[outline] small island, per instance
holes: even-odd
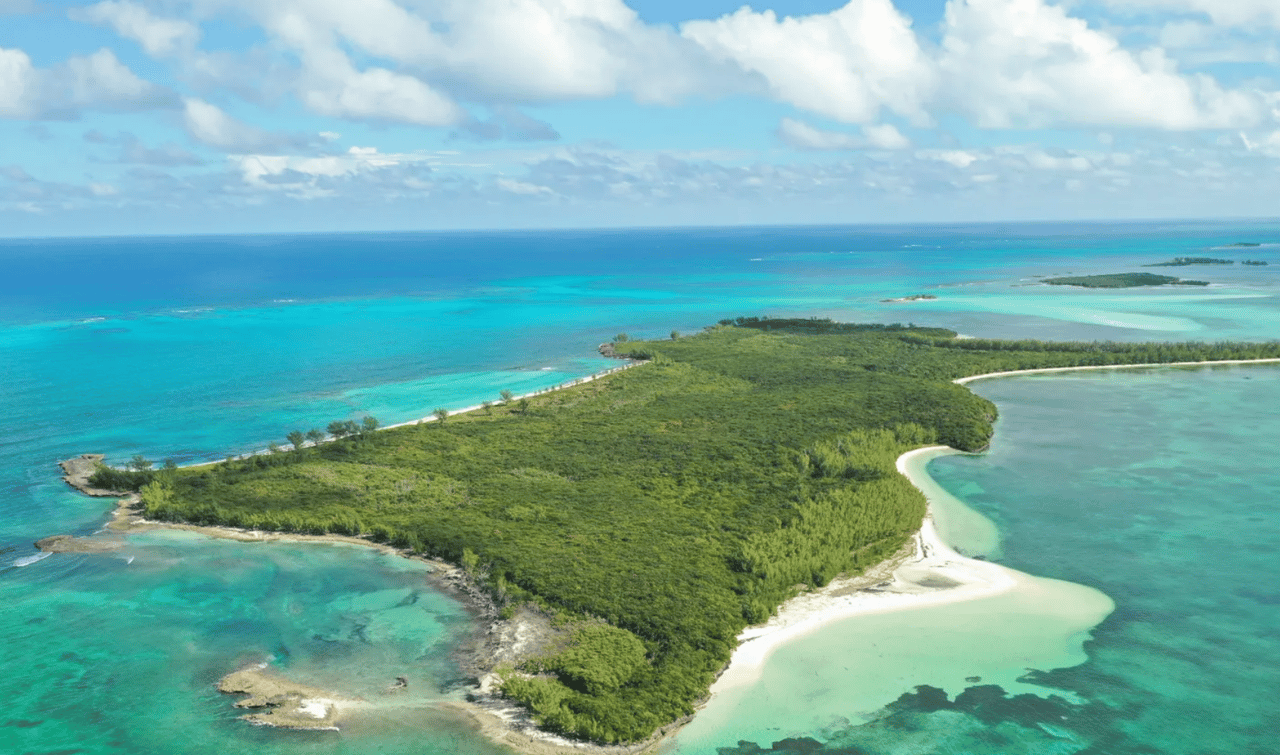
[[[478,410],[392,428],[335,420],[329,433],[287,432],[292,448],[195,467],[154,469],[139,456],[130,470],[116,470],[87,455],[67,473],[70,485],[97,490],[132,490],[121,515],[143,526],[177,526],[249,541],[288,537],[358,542],[439,563],[482,623],[461,667],[477,683],[468,711],[524,709],[523,724],[569,739],[644,749],[690,717],[738,650],[741,631],[770,619],[785,602],[844,577],[865,574],[875,586],[915,551],[927,501],[897,466],[903,454],[932,444],[979,452],[991,439],[997,407],[954,381],[972,376],[1026,369],[1280,358],[1280,344],[1061,343],[964,339],[943,328],[741,316],[721,321],[699,334],[659,341],[634,341],[621,334],[603,350],[639,366],[522,399],[508,394]],[[352,700],[289,682],[267,668],[224,677],[219,690],[250,695],[237,705],[259,707],[254,723],[331,729]]]
[[[1097,275],[1044,278],[1043,282],[1050,285],[1071,286],[1087,288],[1124,288],[1174,285],[1209,286],[1209,281],[1186,280],[1171,276],[1165,276],[1148,273],[1119,273]]]
[[[931,300],[936,300],[938,297],[934,295],[922,294],[917,294],[898,298],[882,299],[880,303],[896,303]]]
[[[1263,260],[1244,260],[1240,263],[1243,265],[1254,266],[1267,266],[1269,263]]]
[[[1244,247],[1248,248],[1255,247],[1259,247],[1263,245],[1258,242],[1236,242],[1227,246],[1234,247]]]
[[[1146,267],[1170,267],[1200,265],[1230,265],[1235,264],[1233,260],[1228,259],[1205,257],[1178,257],[1168,261],[1143,265]]]

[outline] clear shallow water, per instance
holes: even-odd
[[[1150,340],[1274,338],[1280,331],[1276,277],[1279,267],[1174,270],[1216,281],[1209,289],[1101,293],[1033,286],[1035,275],[1116,271],[1241,240],[1280,241],[1277,225],[1162,225],[768,229],[542,233],[354,235],[0,242],[0,402],[10,420],[0,446],[0,564],[19,564],[0,571],[0,638],[5,639],[5,698],[22,702],[0,725],[0,751],[43,752],[77,748],[87,753],[255,750],[266,752],[488,752],[466,729],[433,713],[389,708],[333,736],[273,732],[243,726],[211,683],[240,664],[266,659],[310,679],[352,679],[371,694],[407,664],[422,664],[422,695],[450,695],[447,649],[466,626],[458,607],[431,601],[424,576],[401,561],[347,549],[214,543],[156,534],[131,544],[133,558],[60,555],[36,561],[31,541],[55,533],[88,534],[101,526],[109,503],[75,496],[58,481],[54,460],[98,450],[118,462],[140,452],[153,459],[208,460],[260,447],[292,430],[371,413],[388,423],[513,392],[542,388],[611,365],[593,355],[595,346],[620,331],[649,337],[694,330],[723,317],[750,313],[828,315],[842,319],[943,325],[976,336]],[[1213,251],[1212,256],[1273,259],[1274,248]],[[938,301],[888,305],[879,299],[933,292]],[[710,738],[732,746],[736,728],[731,720]],[[400,607],[406,589],[431,610]],[[1007,532],[1002,547],[1011,559],[1018,534]],[[1026,566],[1028,572],[1058,577],[1050,569]],[[1045,528],[1070,525],[1050,518]]]
[[[1042,655],[1021,676],[1022,689],[990,677],[957,689],[949,667],[968,662],[975,668],[1007,649],[1008,624],[1024,625],[1036,615],[976,616],[985,636],[970,627],[974,605],[914,619],[908,614],[869,618],[859,629],[882,623],[895,643],[955,652],[919,672],[910,685],[923,684],[880,711],[846,706],[845,722],[832,715],[825,727],[780,728],[777,736],[710,750],[726,755],[759,751],[857,753],[1266,753],[1280,749],[1280,736],[1274,727],[1274,701],[1280,693],[1280,633],[1280,595],[1276,586],[1280,484],[1266,440],[1280,431],[1280,367],[1258,367],[1077,373],[980,381],[971,387],[998,404],[1002,413],[990,452],[979,456],[945,456],[930,462],[929,472],[940,485],[998,523],[1002,537],[1000,563],[1036,574],[1097,587],[1113,599],[1117,609],[1090,633],[1087,662]],[[803,683],[843,664],[851,671],[823,689],[824,699],[852,698],[863,687],[855,675],[880,671],[884,653],[874,632],[859,644],[839,644],[834,630],[778,653],[780,688],[799,695],[812,690]]]

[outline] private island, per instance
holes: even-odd
[[[929,548],[916,534],[928,528],[926,498],[904,475],[898,460],[915,449],[938,445],[978,452],[990,441],[997,408],[955,381],[992,373],[1048,368],[1280,359],[1280,344],[1118,344],[962,339],[940,328],[842,324],[828,320],[740,317],[670,341],[633,341],[621,334],[601,352],[637,365],[541,395],[503,398],[463,414],[437,410],[433,420],[377,431],[377,423],[336,422],[327,433],[290,433],[291,448],[190,468],[111,468],[92,455],[63,464],[73,485],[99,494],[123,496],[114,531],[172,525],[250,541],[288,537],[357,541],[437,563],[442,583],[471,604],[480,626],[460,661],[476,684],[469,706],[478,719],[499,708],[521,712],[490,723],[493,736],[528,751],[547,751],[548,738],[644,750],[691,716],[734,656],[744,629],[769,621],[789,600],[866,571],[862,588],[888,585],[895,566]],[[271,676],[230,669],[222,689],[249,693],[255,721],[316,729],[335,726],[342,700]],[[42,540],[51,550],[95,550],[82,538]],[[502,733],[520,725],[527,731],[518,742]]]

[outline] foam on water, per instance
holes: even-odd
[[[29,556],[23,557],[16,559],[12,562],[12,566],[17,567],[25,567],[40,561],[52,555],[51,553],[46,552],[42,552]]]

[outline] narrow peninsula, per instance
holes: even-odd
[[[992,436],[996,407],[953,380],[1023,369],[1280,358],[1280,344],[1119,344],[961,339],[951,330],[893,325],[848,325],[827,320],[742,317],[713,325],[700,334],[657,341],[616,340],[605,351],[644,364],[558,391],[401,427],[347,434],[332,441],[198,467],[122,472],[98,465],[84,485],[138,490],[136,506],[147,521],[239,528],[247,539],[265,532],[354,539],[453,564],[488,624],[466,667],[477,681],[476,704],[521,711],[528,724],[567,739],[642,748],[693,713],[733,655],[745,628],[767,622],[784,602],[842,576],[862,574],[909,550],[926,517],[926,500],[896,466],[905,452],[934,445],[982,451]],[[294,690],[271,703],[315,726],[328,726],[343,705],[314,690]],[[226,685],[271,702],[276,696],[258,693],[262,679],[234,677]],[[542,630],[520,634],[530,621]]]

